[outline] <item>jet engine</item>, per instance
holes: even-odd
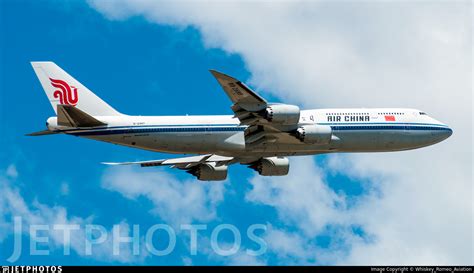
[[[265,176],[283,176],[288,174],[289,170],[289,159],[285,157],[270,157],[266,158],[263,158],[249,165],[249,167],[257,171],[260,175]]]
[[[226,165],[220,166],[216,166],[216,163],[211,162],[213,163],[207,163],[198,165],[186,171],[189,173],[193,175],[199,179],[199,180],[206,181],[216,181],[225,180],[227,176],[228,165],[227,167]]]
[[[265,113],[265,119],[271,122],[287,125],[296,124],[299,122],[300,116],[300,109],[298,106],[285,104],[277,104],[275,105],[271,105],[266,108]]]
[[[310,144],[327,144],[331,141],[332,135],[332,130],[330,126],[326,125],[303,125],[296,130],[296,137],[302,141],[302,142]]]

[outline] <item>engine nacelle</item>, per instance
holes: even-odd
[[[188,170],[188,172],[195,176],[200,180],[205,181],[214,181],[225,180],[227,176],[228,165],[227,167],[226,165],[220,166],[216,166],[216,163],[211,163],[201,164],[192,168],[192,169]]]
[[[296,130],[296,134],[297,138],[301,140],[302,142],[312,144],[329,144],[331,140],[332,136],[332,130],[330,126],[326,125],[306,125],[302,126]]]
[[[286,125],[297,124],[300,118],[300,109],[298,106],[285,104],[278,104],[274,105],[271,105],[266,108],[265,117],[268,121],[272,122]]]
[[[257,171],[260,175],[265,176],[283,176],[288,174],[289,170],[289,159],[285,157],[269,157],[267,158],[263,158],[256,162],[250,165],[249,167]]]

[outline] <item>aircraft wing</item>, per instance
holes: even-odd
[[[257,111],[265,109],[267,105],[267,101],[263,98],[257,94],[242,82],[230,76],[215,70],[210,70],[210,71],[224,90],[234,104],[238,105],[244,109],[251,111]]]
[[[301,142],[288,132],[295,129],[293,126],[276,126],[270,122],[265,117],[267,108],[269,104],[266,100],[257,94],[249,87],[237,79],[215,70],[210,70],[210,71],[216,79],[233,103],[231,107],[235,117],[239,119],[241,125],[247,125],[248,127],[245,131],[245,140],[247,145],[260,145],[266,143],[281,142],[298,144]]]
[[[206,154],[208,155],[203,155],[186,157],[167,159],[153,160],[147,161],[125,162],[102,162],[102,164],[111,165],[140,165],[141,167],[164,166],[171,166],[172,168],[187,169],[191,168],[200,164],[213,162],[219,165],[226,165],[231,164],[236,162],[233,157],[228,157],[211,154]]]
[[[267,107],[268,102],[239,80],[225,74],[214,70],[210,70],[211,72],[233,103],[231,108],[234,112],[235,116],[240,120],[241,124],[248,125],[259,123],[265,123],[261,111],[264,111]]]

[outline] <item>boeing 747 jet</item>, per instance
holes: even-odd
[[[157,152],[180,154],[195,154],[194,156],[133,162],[103,163],[110,165],[139,165],[143,167],[160,166],[169,166],[186,171],[203,181],[226,180],[229,165],[243,164],[265,176],[283,176],[289,173],[289,156],[322,154],[344,152],[379,152],[400,151],[420,148],[443,141],[453,133],[447,125],[436,120],[423,111],[403,108],[388,108],[320,109],[302,110],[296,105],[269,102],[239,80],[215,70],[210,71],[232,102],[233,115],[195,116],[133,116],[120,113],[63,70],[53,62],[32,62],[33,68],[57,116],[47,118],[46,130],[30,134],[34,136],[57,134],[66,134]]]

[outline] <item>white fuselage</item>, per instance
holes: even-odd
[[[75,129],[71,130],[57,126],[56,117],[48,119],[48,128],[62,131],[67,134],[158,152],[185,154],[217,154],[226,156],[253,157],[257,154],[261,156],[277,156],[306,155],[336,152],[379,152],[409,150],[435,144],[447,138],[452,134],[452,130],[446,125],[430,117],[419,110],[393,108],[361,109],[328,109],[302,110],[298,125],[320,124],[330,126],[332,131],[332,138],[329,144],[309,144],[291,139],[287,141],[283,138],[275,142],[253,147],[245,145],[244,132],[247,126],[239,126],[239,120],[230,115],[206,116],[98,116],[94,117],[104,122],[107,126],[90,129]]]

